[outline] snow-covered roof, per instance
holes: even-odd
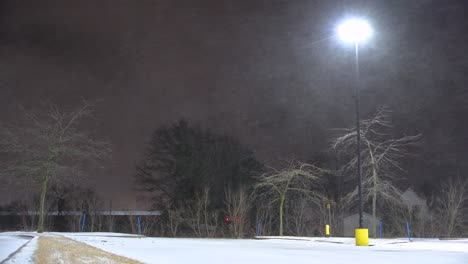
[[[402,195],[402,197],[406,204],[407,204],[411,206],[426,206],[426,200],[420,197],[415,191],[410,188],[408,188]]]
[[[354,218],[358,217],[359,213],[354,213],[356,214],[349,215],[343,218],[346,218],[344,219],[350,218]],[[363,212],[363,218],[372,218],[372,215],[365,212]],[[380,218],[377,214],[376,219],[380,219]]]

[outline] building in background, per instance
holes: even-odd
[[[355,233],[355,229],[359,226],[359,215],[357,212],[356,214],[350,215],[346,217],[344,217],[343,222],[343,232],[345,237],[354,237]],[[363,215],[363,227],[368,229],[371,230],[372,224],[372,215],[364,212]],[[378,216],[376,216],[376,223],[375,223],[378,228],[379,225],[379,221],[382,219]]]

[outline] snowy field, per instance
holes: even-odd
[[[146,263],[184,263],[222,264],[231,263],[266,263],[270,264],[299,263],[325,263],[329,264],[342,263],[374,264],[399,263],[422,263],[426,264],[437,263],[449,264],[453,263],[462,264],[468,264],[468,239],[458,240],[418,239],[412,242],[399,239],[371,240],[372,247],[354,247],[354,239],[348,238],[295,238],[298,240],[280,239],[263,239],[259,240],[247,239],[183,239],[161,238],[147,238],[123,234],[95,233],[51,233],[45,235],[63,235],[74,240],[99,248],[105,251],[137,260]],[[7,234],[0,234],[0,252],[2,257],[6,254],[3,245],[8,244],[9,252],[21,243]],[[32,252],[30,248],[24,252],[20,251],[15,258],[19,260],[31,259]],[[21,263],[13,260],[6,263]]]
[[[371,241],[377,245],[369,247],[354,247],[354,239],[342,238],[317,238],[298,240],[269,239],[261,240],[219,239],[182,239],[160,238],[128,238],[87,236],[68,234],[66,236],[113,253],[121,255],[147,263],[202,263],[206,264],[253,263],[283,264],[288,263],[325,263],[329,264],[342,263],[374,264],[399,263],[422,263],[426,264],[435,263],[452,264],[450,263],[468,264],[468,240],[447,241],[431,240],[417,240],[408,244],[405,240],[379,240]]]

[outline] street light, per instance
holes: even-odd
[[[348,43],[360,43],[364,42],[372,36],[372,29],[369,23],[363,19],[355,18],[351,18],[343,22],[338,26],[337,31],[338,36],[343,42]]]
[[[356,245],[364,246],[368,246],[368,230],[363,228],[363,212],[362,189],[361,164],[360,147],[360,85],[359,62],[359,44],[363,43],[372,36],[372,29],[370,25],[366,20],[358,18],[351,18],[341,23],[337,28],[337,34],[341,41],[345,43],[354,44],[355,52],[355,62],[356,78],[355,93],[356,115],[356,127],[357,145],[356,149],[357,161],[358,190],[359,202],[359,229],[356,229]]]

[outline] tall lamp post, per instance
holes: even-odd
[[[363,211],[362,186],[360,144],[360,84],[359,61],[359,45],[367,40],[372,34],[372,29],[368,22],[363,19],[357,18],[352,18],[347,20],[346,20],[339,25],[337,29],[337,34],[341,41],[345,43],[354,45],[355,55],[355,74],[356,79],[355,92],[356,128],[356,133],[357,139],[356,143],[357,167],[356,172],[358,179],[359,212],[359,228],[355,229],[356,245],[359,246],[368,246],[368,230],[363,227]]]

